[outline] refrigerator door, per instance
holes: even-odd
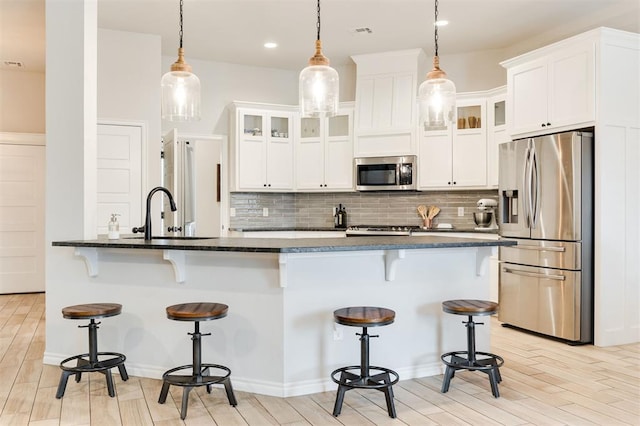
[[[530,209],[533,214],[530,224],[531,230],[531,238],[538,239],[554,240],[577,241],[582,239],[581,207],[582,203],[582,137],[580,132],[570,132],[536,138],[532,140],[532,152],[530,166],[530,184],[532,197],[530,201]]]
[[[499,297],[500,303],[499,320],[511,325],[551,336],[573,341],[580,340],[581,312],[581,273],[577,271],[570,271],[555,269],[524,266],[502,262],[500,268],[500,278]]]
[[[582,269],[581,242],[574,242],[552,241],[523,239],[519,240],[515,239],[506,239],[517,241],[518,245],[514,246],[499,247],[499,257],[500,261],[517,264],[526,265],[535,265],[550,268],[577,270]]]
[[[505,143],[499,145],[499,192],[500,200],[499,204],[498,221],[501,235],[506,237],[523,238],[530,238],[531,234],[526,216],[525,202],[526,198],[525,187],[527,164],[527,156],[531,139],[524,139]]]

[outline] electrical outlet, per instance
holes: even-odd
[[[335,341],[343,340],[343,332],[342,328],[334,328],[333,335],[334,342]]]
[[[235,217],[236,215],[236,209],[234,208],[230,208],[230,217]]]
[[[269,215],[269,209],[265,207],[264,209],[263,207],[263,217],[268,217]]]
[[[464,207],[458,207],[458,216],[460,217],[464,216]]]

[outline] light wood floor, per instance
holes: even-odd
[[[603,348],[588,346],[574,347],[501,327],[496,322],[493,327],[493,351],[505,357],[499,399],[492,398],[487,376],[480,373],[458,372],[447,394],[440,394],[442,376],[400,381],[394,388],[398,419],[390,419],[386,413],[383,394],[376,391],[347,391],[342,414],[337,418],[331,416],[335,393],[329,392],[283,399],[236,391],[239,404],[236,408],[228,406],[223,390],[217,388],[209,395],[202,389],[191,391],[187,420],[181,421],[179,415],[181,388],[171,392],[164,406],[157,403],[161,381],[134,377],[124,383],[115,375],[117,397],[111,399],[107,394],[104,376],[96,373],[78,383],[71,378],[63,400],[54,398],[60,373],[58,366],[42,365],[45,337],[44,294],[22,295],[0,295],[0,425],[126,425],[345,425],[640,425],[640,344]]]

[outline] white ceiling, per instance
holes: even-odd
[[[450,25],[439,30],[439,55],[509,48],[518,53],[600,26],[606,26],[640,33],[640,0],[439,0],[439,18],[450,20]],[[313,52],[316,35],[316,0],[184,0],[184,44],[186,60],[196,59],[290,69],[302,69]],[[350,55],[422,47],[429,56],[433,54],[433,38],[434,0],[321,0],[321,35],[324,53],[334,65],[351,64]],[[0,0],[0,68],[7,68],[3,61],[20,61],[27,71],[43,71],[45,62],[45,35],[44,0]],[[98,0],[98,27],[118,30],[162,35],[162,55],[177,57],[179,21],[179,0]],[[262,48],[265,41],[276,41],[280,46],[272,51]],[[371,28],[371,34],[354,33],[355,28]]]

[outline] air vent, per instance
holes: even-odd
[[[364,35],[365,34],[372,34],[372,29],[368,27],[360,27],[352,30],[353,33],[356,34]]]
[[[6,60],[2,62],[4,68],[20,69],[24,67],[24,65],[22,62],[18,61],[17,61]]]

